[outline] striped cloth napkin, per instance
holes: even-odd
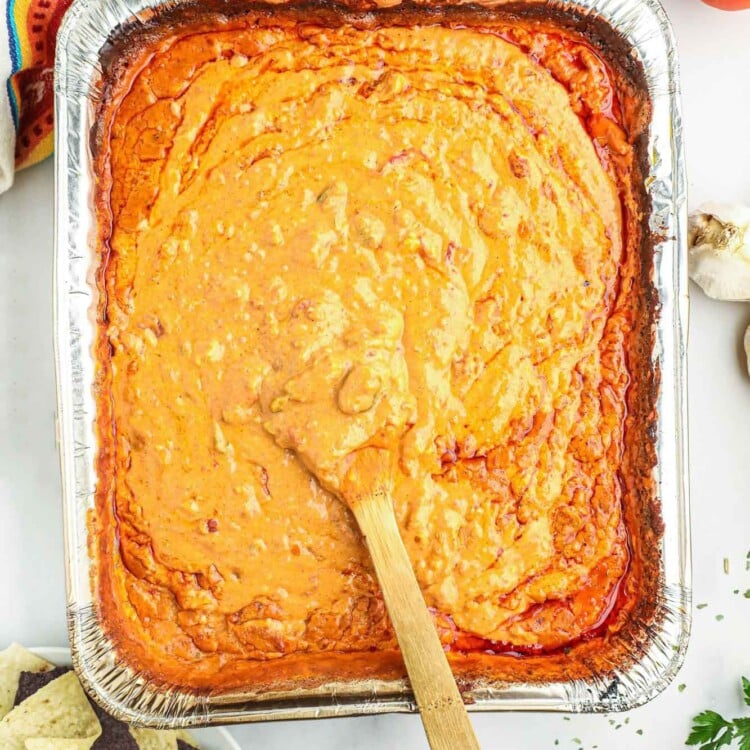
[[[0,194],[12,185],[14,171],[35,163],[47,157],[53,149],[53,66],[56,35],[63,15],[72,0],[3,0],[0,4],[4,16],[0,22]]]

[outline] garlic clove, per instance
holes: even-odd
[[[750,207],[709,203],[690,215],[688,231],[689,263],[689,275],[703,290],[710,297],[721,300],[750,300]]]

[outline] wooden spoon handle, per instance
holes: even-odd
[[[390,496],[384,491],[376,491],[352,504],[352,509],[366,540],[403,657],[420,712],[430,747],[434,750],[481,750],[431,617],[427,608],[397,526]]]

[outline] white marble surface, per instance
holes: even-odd
[[[741,673],[750,676],[750,600],[731,592],[750,590],[750,572],[745,571],[745,557],[750,548],[750,379],[743,368],[740,337],[750,318],[750,305],[714,303],[692,288],[689,350],[692,506],[693,510],[695,602],[710,605],[695,612],[693,635],[686,663],[675,684],[649,705],[625,715],[609,717],[503,714],[475,716],[475,722],[484,750],[552,749],[559,739],[559,747],[616,750],[681,748],[692,714],[710,705],[728,713],[743,710],[736,684]],[[0,200],[0,648],[13,639],[36,645],[66,644],[59,475],[54,438],[54,383],[51,338],[52,166],[50,161],[19,175],[16,186]],[[666,0],[680,44],[692,204],[709,199],[750,201],[750,13],[725,14],[702,7],[697,0]],[[426,748],[417,717],[408,716],[379,717],[237,727],[232,730],[243,748],[280,749],[372,750]],[[723,571],[723,558],[730,559],[730,575]]]

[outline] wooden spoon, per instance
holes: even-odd
[[[368,447],[357,451],[350,456],[351,463],[342,481],[341,494],[351,509],[365,538],[404,660],[431,750],[481,750],[479,746],[461,696],[420,589],[398,529],[391,500],[392,486],[392,452]]]

